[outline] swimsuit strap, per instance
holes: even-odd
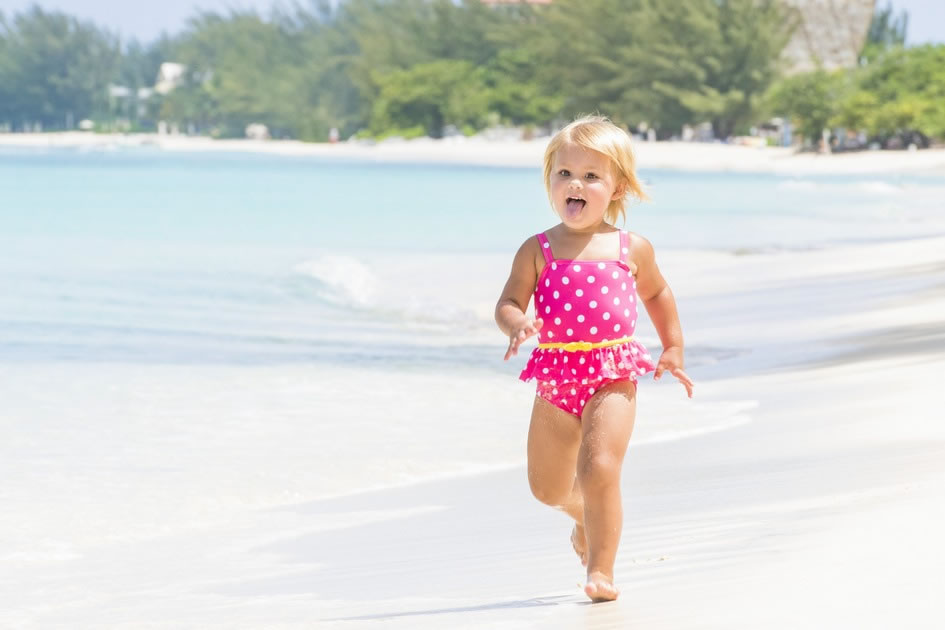
[[[628,258],[629,248],[629,237],[626,231],[621,230],[619,233],[620,237],[620,250],[619,255],[617,259],[623,262],[627,262]]]
[[[550,244],[547,238],[544,233],[540,233],[536,235],[536,236],[541,246],[541,250],[544,257],[546,263],[549,264],[554,261],[553,253],[552,255]]]

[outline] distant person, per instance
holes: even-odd
[[[693,383],[683,370],[683,339],[673,294],[655,263],[653,246],[642,236],[616,228],[614,223],[624,215],[627,197],[646,198],[636,174],[629,135],[603,117],[585,117],[571,123],[552,138],[544,155],[544,181],[553,209],[562,222],[528,239],[520,246],[495,311],[497,325],[510,338],[505,360],[516,354],[524,340],[537,335],[539,343],[519,378],[538,382],[527,441],[528,475],[531,490],[537,499],[563,511],[576,520],[570,541],[587,570],[586,594],[594,601],[615,600],[619,594],[614,582],[614,565],[622,528],[620,481],[622,463],[634,425],[637,379],[652,371],[657,381],[666,370],[678,378],[691,398]],[[633,337],[639,302],[644,305],[660,337],[664,352],[655,364],[643,345]],[[534,293],[535,317],[525,314]]]

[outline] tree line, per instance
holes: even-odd
[[[195,14],[182,33],[144,45],[63,13],[35,7],[9,17],[0,13],[0,124],[16,131],[40,123],[44,129],[63,129],[86,117],[104,125],[123,119],[133,129],[152,130],[157,120],[166,120],[204,134],[238,138],[250,123],[265,123],[273,136],[324,141],[335,128],[343,138],[357,134],[370,137],[466,134],[499,124],[543,128],[581,113],[601,111],[630,128],[645,123],[662,138],[678,134],[683,125],[710,122],[717,138],[742,133],[768,116],[785,115],[795,119],[805,137],[816,138],[825,125],[840,124],[880,134],[908,125],[932,137],[945,137],[945,46],[903,49],[905,22],[889,9],[877,12],[860,68],[834,73],[821,71],[785,77],[781,54],[800,18],[780,0],[558,0],[548,5],[512,4],[488,5],[476,0],[312,0],[263,15],[250,11]],[[165,95],[152,94],[134,108],[110,94],[108,86],[150,87],[163,61],[182,63],[187,68],[178,87]]]

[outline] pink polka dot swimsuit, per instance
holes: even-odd
[[[555,259],[545,233],[537,234],[546,264],[539,276],[534,296],[536,316],[543,319],[543,327],[538,336],[539,346],[534,349],[520,377],[522,381],[537,380],[537,394],[568,413],[580,416],[587,401],[599,390],[610,383],[629,380],[635,383],[637,378],[654,369],[653,360],[643,345],[633,338],[638,312],[636,282],[625,260],[629,251],[627,232],[620,231],[620,256],[615,260],[596,261]]]

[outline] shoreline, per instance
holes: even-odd
[[[203,137],[175,136],[152,134],[97,134],[86,132],[52,132],[54,133],[0,134],[0,147],[97,149],[106,150],[140,147],[149,147],[172,152],[202,152],[209,151],[240,152],[289,156],[329,157],[387,163],[441,163],[501,167],[539,167],[548,138],[526,141],[490,140],[460,137],[442,139],[390,140],[373,144],[365,142],[311,143],[294,140],[219,140]],[[795,152],[793,148],[773,147],[753,147],[712,143],[638,142],[634,142],[639,168],[705,172],[762,173],[792,175],[834,175],[907,174],[945,176],[945,148],[926,149],[918,151],[870,151],[826,155]]]

